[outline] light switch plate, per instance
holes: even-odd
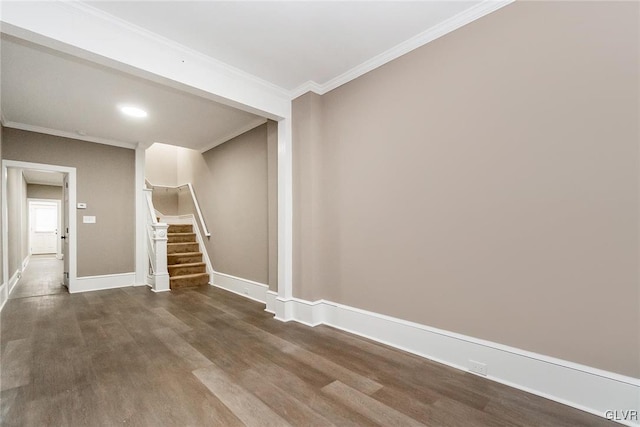
[[[83,216],[83,223],[88,223],[86,224],[92,223],[96,223],[96,217],[94,216]]]

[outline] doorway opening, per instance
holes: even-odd
[[[76,278],[76,214],[75,210],[76,190],[76,169],[71,167],[6,160],[2,160],[2,214],[3,281],[5,285],[0,288],[0,299],[16,298],[59,293],[71,290]]]
[[[41,199],[28,198],[28,205],[29,255],[54,255],[57,259],[62,260],[63,256],[60,235],[62,228],[62,213],[61,200]],[[31,190],[29,187],[35,185],[27,183],[27,198]],[[62,186],[58,187],[50,186],[60,191],[60,196],[62,196]]]

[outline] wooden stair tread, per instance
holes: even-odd
[[[179,252],[177,253],[171,253],[167,254],[168,260],[172,258],[182,258],[195,257],[202,256],[202,252]],[[169,265],[173,265],[170,263],[169,261]],[[200,261],[194,261],[197,262],[202,262]]]
[[[170,286],[171,289],[178,289],[202,286],[209,284],[211,276],[206,270],[206,264],[203,260],[203,254],[200,250],[200,246],[197,240],[197,234],[191,224],[169,224],[167,235],[168,239],[167,246],[167,256]]]
[[[175,264],[169,265],[168,268],[184,268],[193,267],[206,266],[206,263],[204,262],[197,262],[195,263]]]
[[[209,277],[209,273],[194,273],[192,274],[183,275],[175,276],[171,277],[170,280],[174,280],[192,278],[196,278],[205,276]]]

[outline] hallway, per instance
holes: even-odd
[[[22,277],[19,281],[9,297],[9,299],[14,299],[58,294],[67,292],[66,288],[62,285],[63,275],[63,261],[56,258],[55,255],[32,255]]]

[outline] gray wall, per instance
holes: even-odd
[[[157,185],[174,186],[178,185],[177,178],[177,157],[178,147],[159,143],[155,143],[145,150],[145,178],[153,184]]]
[[[8,273],[10,278],[18,271],[22,271],[22,263],[28,254],[27,249],[27,245],[28,239],[26,223],[26,185],[20,169],[8,168],[7,174],[8,232]]]
[[[631,376],[640,377],[638,209],[638,95],[638,2],[516,2],[319,97],[310,93],[294,101],[294,295],[301,298],[329,300]]]
[[[219,272],[263,283],[269,283],[268,181],[268,148],[267,125],[265,124],[214,148],[202,154],[196,151],[185,149],[178,149],[178,182],[183,183],[192,182],[212,237],[206,244],[214,269]],[[191,213],[192,209],[187,192],[180,192],[180,213]]]
[[[152,185],[161,185],[170,187],[174,187],[178,185],[177,178],[177,168],[178,170],[177,157],[178,147],[159,143],[155,143],[145,151],[145,177]],[[152,194],[153,201],[155,209],[165,215],[178,215],[178,191],[170,189],[157,189]]]
[[[2,153],[3,159],[77,167],[77,201],[87,203],[87,209],[78,212],[78,277],[132,272],[134,269],[135,221],[134,186],[135,164],[135,154],[133,150],[69,139],[14,129],[3,128],[3,142]],[[96,215],[97,224],[82,224],[82,215]]]
[[[47,185],[35,184],[27,184],[27,198],[42,199],[46,199],[63,200],[63,190],[62,186]]]

